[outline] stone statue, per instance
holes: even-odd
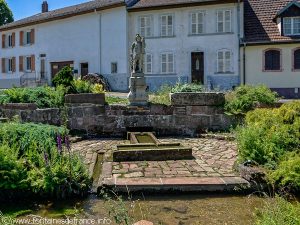
[[[132,45],[131,48],[131,76],[129,80],[129,87],[130,91],[128,95],[128,99],[130,103],[131,106],[146,106],[148,103],[148,94],[146,90],[147,90],[146,79],[144,75],[143,68],[146,43],[145,45],[145,39],[138,34],[137,33],[135,40]]]
[[[141,35],[137,34],[135,40],[132,45],[131,48],[131,65],[132,73],[143,73],[143,69],[145,50],[146,45],[145,42],[145,38],[140,36]]]

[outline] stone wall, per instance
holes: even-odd
[[[104,95],[94,95],[90,94],[80,95],[72,95],[66,96],[66,100],[65,108],[61,109],[37,109],[34,104],[9,104],[0,106],[0,116],[10,118],[17,116],[24,122],[48,123],[54,125],[62,125],[66,123],[69,129],[73,131],[82,131],[89,134],[108,135],[122,135],[129,130],[152,130],[161,135],[194,135],[202,131],[209,130],[226,130],[235,122],[229,117],[224,114],[222,105],[224,104],[224,94],[220,93],[181,93],[171,95],[171,99],[172,105],[170,106],[155,104],[150,104],[146,107],[136,107],[121,105],[105,105],[105,100]]]

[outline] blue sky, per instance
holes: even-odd
[[[41,12],[41,5],[43,1],[44,0],[5,0],[8,4],[14,15],[14,19],[16,20],[36,14]],[[89,1],[90,0],[48,0],[49,8],[49,10],[51,10],[81,3]]]

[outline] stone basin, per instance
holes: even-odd
[[[155,161],[178,160],[186,160],[193,159],[192,152],[192,148],[186,147],[179,143],[173,142],[175,143],[165,143],[161,142],[155,137],[153,133],[148,132],[144,133],[139,133],[131,132],[127,134],[127,139],[130,140],[130,144],[117,145],[115,150],[113,153],[113,161],[117,162],[128,161]]]

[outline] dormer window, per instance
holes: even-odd
[[[300,35],[300,17],[287,17],[283,18],[283,31],[284,35],[288,36],[289,35]]]

